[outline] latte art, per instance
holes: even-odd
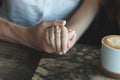
[[[120,48],[120,38],[118,37],[111,37],[107,39],[108,43],[114,46],[119,46]]]
[[[101,65],[103,70],[103,74],[104,73],[109,76],[116,78],[120,78],[120,35],[109,35],[102,38],[101,55]]]
[[[112,35],[108,36],[104,38],[103,39],[104,43],[109,46],[113,48],[120,49],[120,36],[118,35]]]

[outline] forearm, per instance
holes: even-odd
[[[3,40],[8,41],[14,43],[22,44],[27,45],[25,42],[25,38],[27,30],[24,28],[18,25],[12,23],[8,21],[1,18],[0,19],[0,39]]]
[[[86,30],[90,24],[93,20],[95,16],[98,11],[99,7],[99,0],[84,0],[83,4],[82,4],[76,12],[72,17],[68,23],[68,25],[67,23],[68,28],[75,30],[77,34],[76,39],[77,37],[77,41],[79,39]]]

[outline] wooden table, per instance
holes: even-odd
[[[39,52],[30,48],[23,46],[15,44],[8,43],[4,42],[0,42],[0,80],[31,80],[34,73],[36,69],[42,54]]]
[[[100,63],[100,48],[98,47],[90,46],[81,44],[77,44],[65,55],[56,55],[58,54],[50,55],[46,54],[42,52],[37,51],[27,47],[15,44],[8,43],[4,42],[1,42],[0,45],[0,80],[120,80],[120,79],[116,79],[108,77],[101,73],[98,67],[98,66]]]
[[[81,44],[77,44],[65,55],[51,55],[45,54],[40,61],[35,73],[32,79],[33,80],[120,80],[120,79],[115,79],[107,76],[102,73],[101,72],[98,65],[100,65],[100,60],[101,56],[100,47],[90,46]]]

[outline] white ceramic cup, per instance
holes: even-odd
[[[119,74],[120,74],[120,35],[108,35],[110,36],[105,36],[102,40],[101,56],[101,64],[104,69],[112,73]]]

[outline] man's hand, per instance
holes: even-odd
[[[40,23],[34,27],[28,28],[28,32],[27,41],[30,47],[32,47],[38,50],[42,50],[48,53],[52,53],[57,51],[51,47],[47,42],[45,39],[46,33],[45,34],[46,29],[54,26],[64,26],[66,23],[66,21],[62,20],[56,20],[58,21],[54,20],[56,21],[45,21]]]
[[[46,52],[51,53],[52,53],[57,51],[51,47],[46,40],[46,30],[49,29],[51,28],[49,27],[57,26],[61,26],[65,26],[66,22],[67,21],[62,20],[54,21],[45,21],[40,23],[34,27],[32,27],[28,28],[17,25],[10,22],[1,18],[0,19],[0,39],[14,43],[25,45],[38,50],[42,50]],[[66,32],[68,33],[67,29],[64,29],[65,28],[63,27],[63,30],[62,28],[61,28],[57,30],[61,30],[65,35],[62,35],[63,37],[62,40],[63,40],[62,43],[64,45],[66,45],[66,41],[64,40],[67,40],[66,36],[67,35]],[[61,47],[61,44],[60,43],[56,44],[58,45],[58,49],[60,45]],[[60,34],[56,34],[56,36],[58,36],[60,38],[61,34],[60,36]],[[66,48],[65,50],[64,48],[67,46],[63,46],[64,52],[65,52]],[[55,40],[59,40],[61,39],[55,38],[57,39]],[[56,29],[59,28],[57,27],[56,27]]]

